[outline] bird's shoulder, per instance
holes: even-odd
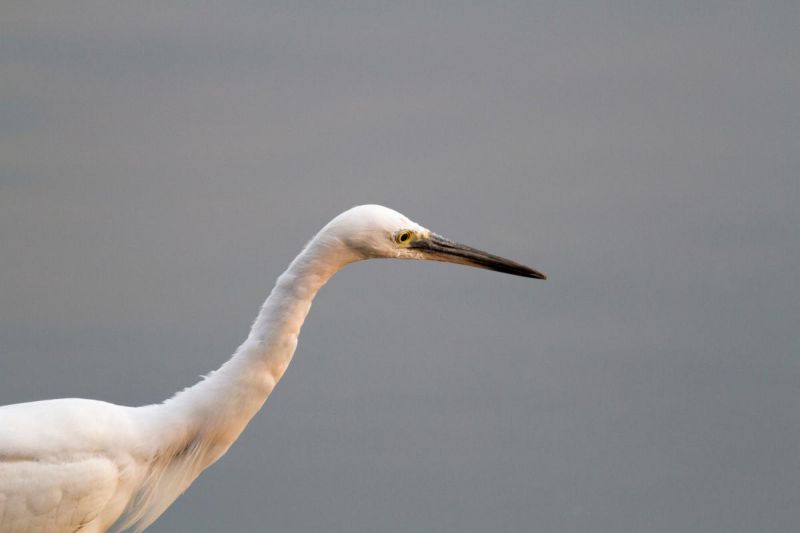
[[[68,398],[7,405],[0,407],[0,461],[27,458],[38,460],[53,460],[65,455],[102,452],[106,450],[126,450],[125,443],[135,445],[137,430],[132,408],[99,401]]]
[[[94,400],[72,399],[59,399],[0,406],[0,531],[76,531],[84,524],[101,522],[111,524],[123,511],[133,492],[133,488],[143,474],[145,461],[142,457],[145,439],[136,417],[137,409]]]

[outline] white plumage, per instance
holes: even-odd
[[[426,259],[472,265],[522,276],[544,279],[544,275],[523,265],[444,239],[390,209],[375,205],[354,207],[335,218],[314,237],[280,277],[260,311],[246,340],[220,369],[161,404],[131,407],[84,399],[62,399],[0,406],[0,533],[92,533],[105,531],[111,527],[145,529],[209,466],[225,453],[268,397],[291,361],[300,329],[318,290],[334,273],[349,263],[370,258]]]

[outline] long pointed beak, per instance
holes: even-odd
[[[461,264],[486,269],[519,276],[545,280],[546,275],[538,271],[516,262],[452,241],[434,233],[430,233],[428,237],[420,238],[409,244],[409,248],[420,250],[427,259],[438,261]]]

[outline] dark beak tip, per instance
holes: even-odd
[[[543,273],[533,270],[532,270],[529,275],[528,277],[541,280],[547,280],[547,276]]]

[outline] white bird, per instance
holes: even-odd
[[[113,527],[141,531],[154,522],[203,470],[221,458],[269,396],[293,357],[300,329],[318,290],[341,268],[356,261],[375,258],[431,260],[463,264],[543,280],[546,276],[526,266],[447,240],[390,209],[373,204],[352,208],[333,219],[310,241],[280,277],[259,312],[249,334],[230,359],[204,379],[162,403],[135,408],[86,399],[60,399],[0,406],[0,533],[44,532],[49,533],[97,533]]]

